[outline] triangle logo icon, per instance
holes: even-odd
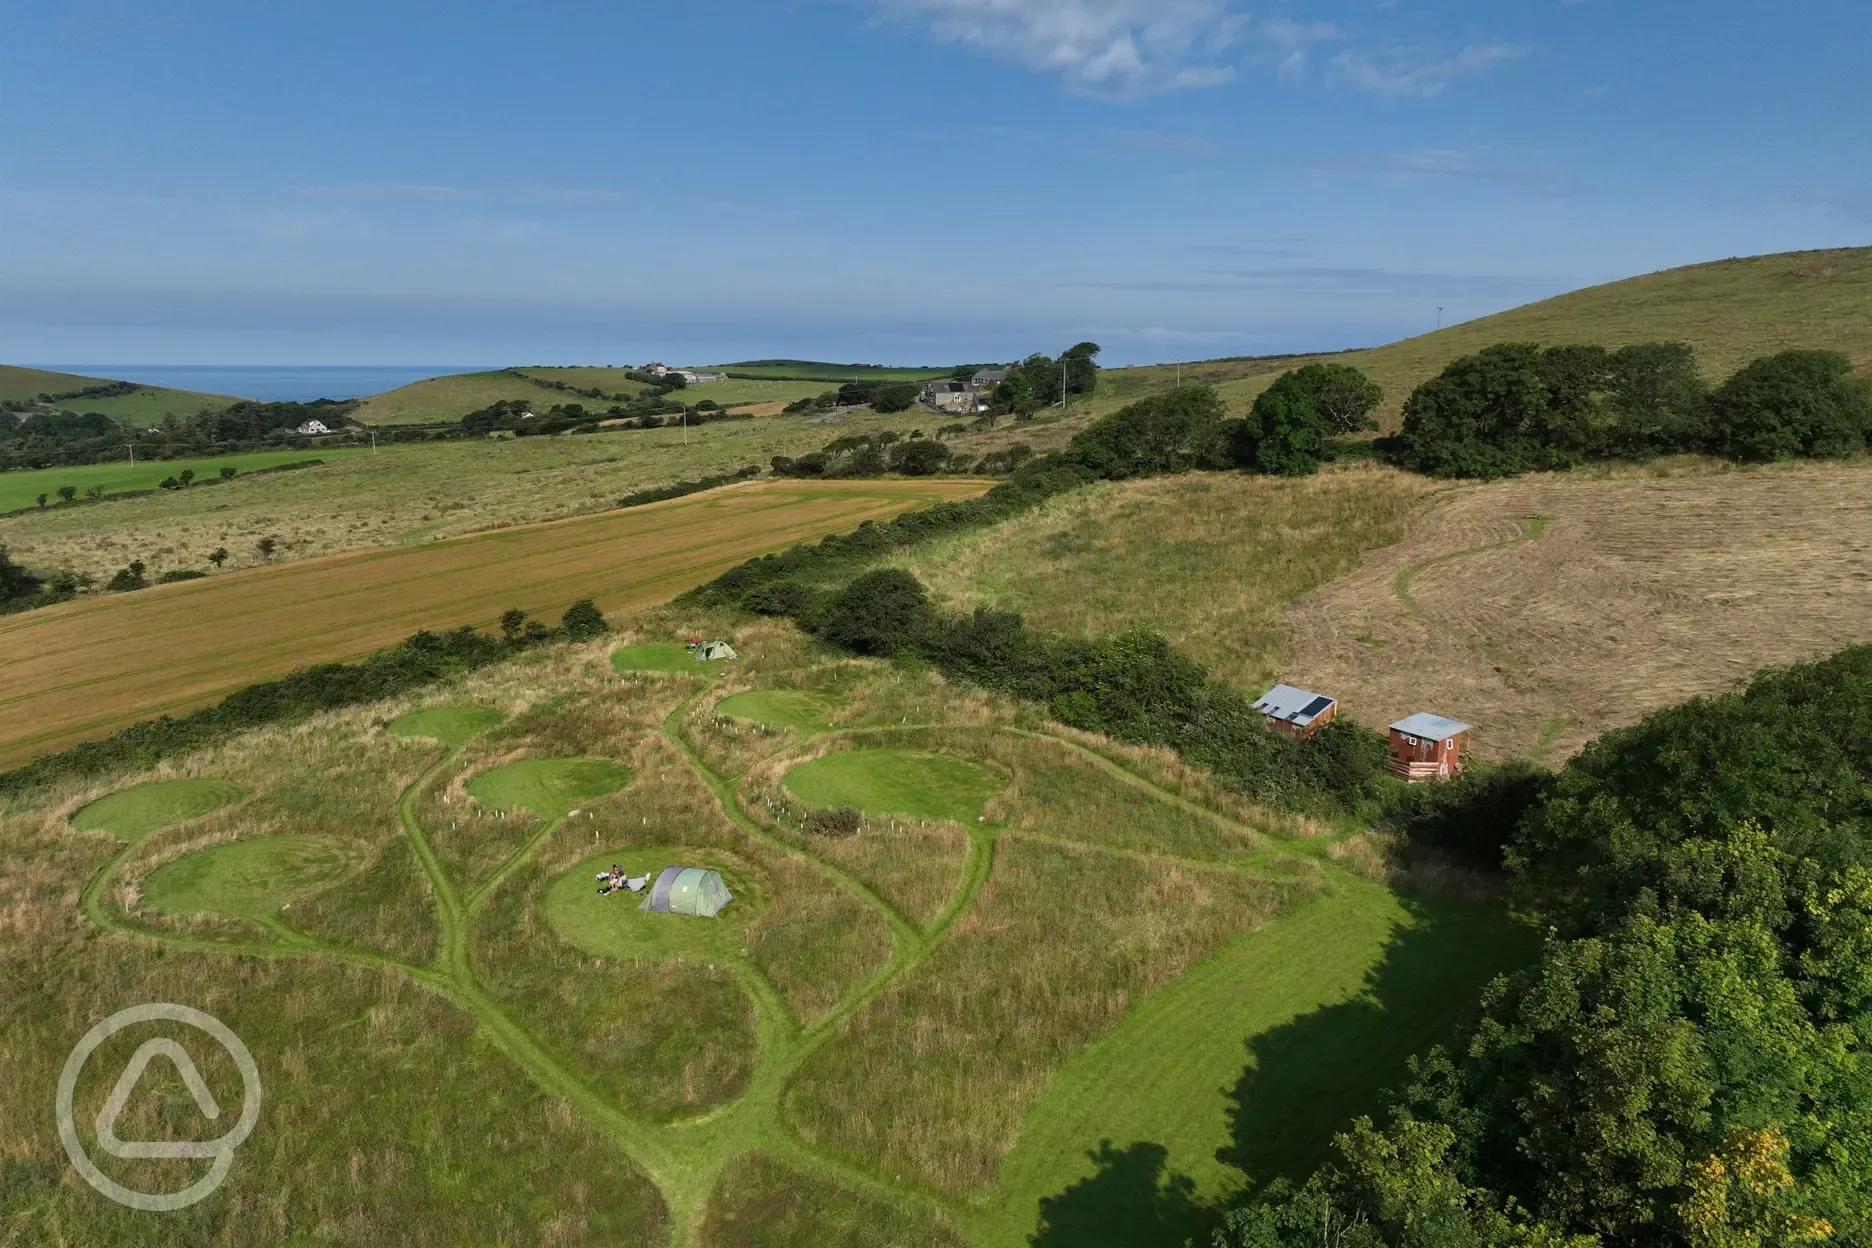
[[[113,1156],[128,1159],[162,1159],[211,1157],[220,1151],[220,1140],[167,1142],[149,1141],[123,1141],[116,1135],[116,1125],[134,1090],[153,1060],[162,1056],[173,1066],[204,1117],[211,1121],[220,1117],[220,1107],[188,1052],[173,1039],[158,1038],[147,1041],[137,1049],[117,1081],[97,1118],[97,1132],[100,1149]]]

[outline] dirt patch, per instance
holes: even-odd
[[[1376,726],[1421,709],[1454,716],[1478,725],[1474,749],[1484,759],[1530,754],[1556,763],[1599,734],[1691,696],[1728,690],[1763,668],[1805,660],[1872,638],[1872,463],[1729,470],[1694,463],[1596,474],[1547,475],[1459,490],[1438,503],[1400,544],[1370,553],[1356,571],[1290,603],[1281,612],[1289,677],[1340,697],[1351,714]]]

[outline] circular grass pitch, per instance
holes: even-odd
[[[765,909],[767,895],[762,880],[744,863],[709,850],[690,847],[636,847],[595,854],[549,884],[545,897],[548,921],[561,938],[585,952],[611,958],[684,959],[721,962],[742,956],[749,927]],[[598,895],[595,874],[619,863],[631,878],[654,874],[671,865],[717,869],[734,898],[715,919],[639,911],[647,894],[623,893]]]
[[[79,829],[108,831],[126,843],[138,841],[150,832],[202,816],[245,799],[247,793],[241,787],[220,779],[188,779],[149,783],[109,794],[84,806],[72,816],[72,824]]]
[[[394,736],[433,739],[453,748],[460,746],[503,722],[507,716],[502,712],[491,708],[466,705],[450,705],[418,709],[405,714],[390,724],[389,730]]]
[[[995,771],[971,761],[947,755],[884,749],[864,749],[829,755],[794,767],[785,775],[784,785],[802,800],[817,808],[855,807],[870,813],[973,823],[989,799],[1003,790],[1007,782]]]
[[[277,915],[284,904],[294,896],[348,874],[361,856],[358,847],[337,838],[314,835],[276,835],[214,846],[166,864],[151,873],[143,885],[143,897],[155,907],[171,914],[214,913],[236,918],[267,919]]]
[[[584,803],[623,790],[633,781],[629,769],[614,761],[588,758],[527,759],[485,772],[474,778],[467,787],[468,794],[484,806],[496,809],[524,809],[549,822],[561,818]]]
[[[725,663],[706,663],[699,660],[683,645],[670,642],[647,642],[617,649],[612,656],[613,669],[619,672],[642,671],[668,672],[688,675],[705,674],[719,674]]]
[[[755,723],[770,728],[792,728],[809,735],[829,730],[831,714],[843,703],[831,695],[810,690],[777,689],[741,693],[723,700],[715,708],[719,715]]]

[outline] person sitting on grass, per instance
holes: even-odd
[[[609,872],[598,872],[596,878],[601,886],[597,890],[599,895],[608,895],[620,890],[623,886],[624,880],[624,873],[620,864],[614,864]]]

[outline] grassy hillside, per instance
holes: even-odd
[[[732,624],[663,611],[607,642],[547,647],[424,693],[245,735],[190,757],[13,802],[0,820],[0,897],[12,939],[0,943],[0,988],[9,1004],[0,1079],[13,1088],[54,1084],[75,1028],[133,1000],[188,1000],[231,1026],[267,1074],[263,1126],[293,1144],[243,1152],[218,1198],[156,1223],[59,1179],[69,1165],[37,1102],[0,1097],[0,1134],[15,1142],[0,1217],[25,1242],[234,1243],[236,1225],[339,1225],[362,1242],[801,1248],[1021,1248],[1028,1243],[1148,1248],[1204,1237],[1213,1213],[1197,1203],[1308,1162],[1416,1048],[1444,1037],[1484,976],[1521,958],[1500,912],[1421,908],[1348,868],[1363,841],[1264,820],[1166,757],[1055,730],[1011,703],[955,694],[927,673],[828,657],[777,623],[735,625],[742,661],[715,669],[637,662],[671,638]],[[632,876],[688,864],[718,870],[735,897],[715,920],[652,914],[593,888],[594,871],[617,862]],[[794,790],[836,764],[864,827],[846,840],[808,832]],[[122,1037],[83,1070],[73,1097],[84,1139],[138,1035]],[[187,1097],[133,1101],[135,1138],[195,1137]],[[173,1164],[103,1158],[107,1174],[144,1190],[174,1190]],[[808,726],[759,718],[779,692],[809,693],[819,711]],[[225,1062],[204,1069],[221,1106],[241,1099]]]
[[[740,377],[779,380],[803,380],[836,383],[861,380],[890,381],[928,380],[948,376],[952,369],[945,367],[918,368],[792,360],[757,360],[710,366]]]
[[[170,415],[192,415],[206,408],[220,408],[238,400],[234,397],[139,384],[133,394],[77,399],[61,402],[59,406],[87,412],[99,412],[129,424],[155,423]],[[109,383],[110,379],[6,365],[0,365],[0,400],[35,400],[41,394],[61,395]]]
[[[462,416],[500,401],[519,400],[548,407],[559,403],[582,402],[577,396],[504,371],[496,371],[450,375],[421,380],[365,399],[350,416],[361,423],[381,425],[433,423],[459,420]],[[552,372],[587,370],[541,370],[533,370],[544,376]],[[593,383],[571,382],[582,387]]]
[[[1546,344],[1596,343],[1612,347],[1647,341],[1686,341],[1696,348],[1705,375],[1714,383],[1758,356],[1800,346],[1841,351],[1872,375],[1872,247],[1780,254],[1699,264],[1596,286],[1375,349],[1316,356],[1211,361],[1183,365],[1184,380],[1212,381],[1235,407],[1244,407],[1282,372],[1311,360],[1329,358],[1364,369],[1386,389],[1381,418],[1394,427],[1409,392],[1457,358],[1498,342],[1531,341]],[[1175,383],[1175,366],[1107,371],[1101,386],[1101,409]]]
[[[655,388],[631,379],[626,368],[599,366],[534,367],[529,366],[511,370],[544,381],[562,383],[580,389],[596,388],[608,394],[634,397]],[[578,401],[574,396],[565,396],[570,401]]]

